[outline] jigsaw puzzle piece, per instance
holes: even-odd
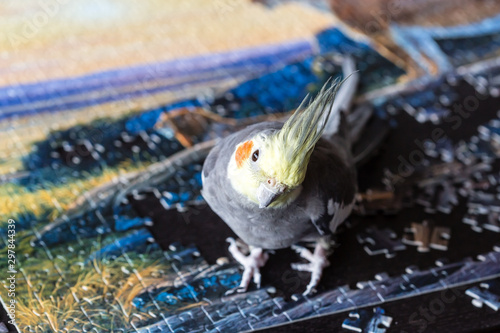
[[[499,233],[500,233],[500,213],[495,211],[491,211],[484,214],[469,214],[465,215],[462,221],[467,224],[471,225],[471,229],[477,232],[482,232],[484,229]]]
[[[398,213],[402,208],[402,197],[401,193],[397,193],[394,191],[390,191],[372,190],[371,189],[363,193],[357,195],[356,212],[361,215],[373,215],[381,211],[383,214],[392,215]]]
[[[401,289],[406,290],[413,290],[419,294],[432,289],[440,287],[445,287],[448,285],[445,281],[448,276],[451,275],[460,269],[464,265],[458,264],[459,265],[450,264],[450,265],[439,267],[433,268],[429,270],[424,271],[420,271],[417,267],[411,266],[406,268],[406,274],[402,275],[404,282],[400,285]]]
[[[375,275],[375,279],[367,281],[360,281],[356,283],[356,287],[364,291],[363,296],[363,303],[365,299],[371,303],[384,302],[386,297],[391,293],[391,285],[397,284],[399,285],[401,283],[396,283],[400,278],[396,277],[391,277],[386,273],[380,273]],[[356,299],[355,295],[353,298]]]
[[[494,159],[499,157],[498,142],[492,139],[494,138],[485,139],[484,135],[480,135],[471,137],[471,138],[468,144],[469,149],[476,158],[480,159],[485,162],[489,163],[493,162]],[[478,132],[480,129],[478,127]]]
[[[490,277],[494,277],[498,274],[500,274],[500,246],[494,246],[492,251],[484,255],[479,255],[476,262],[470,258],[467,258],[458,263],[442,266],[447,267],[451,265],[460,267],[452,274],[448,274],[446,278],[444,278],[442,282],[451,286],[467,283],[469,281],[476,281],[479,279],[486,279]]]
[[[500,143],[500,120],[498,119],[493,119],[488,122],[488,123],[484,125],[480,125],[478,128],[479,135],[482,140],[488,141],[493,140],[498,143]],[[500,76],[497,76],[497,78],[500,78]]]
[[[239,283],[241,278],[241,274],[237,266],[232,264],[212,267],[205,266],[205,270],[200,271],[190,271],[190,265],[199,268],[199,265],[189,264],[184,263],[183,266],[175,269],[178,276],[175,280],[165,281],[157,285],[151,286],[144,290],[135,297],[133,301],[135,306],[140,309],[147,308],[150,304],[150,298],[161,304],[174,305],[178,306],[183,304],[185,305],[198,302],[203,299],[207,299],[212,300],[220,298],[226,292],[236,287]]]
[[[490,193],[479,191],[475,191],[470,195],[469,200],[467,204],[468,208],[471,209],[481,211],[493,210],[499,212],[500,212],[500,199],[496,197],[495,193]]]
[[[423,143],[424,152],[429,156],[435,158],[440,158],[444,162],[448,163],[453,161],[455,153],[453,143],[450,139],[445,137],[440,140],[436,142],[432,140],[425,140]]]
[[[360,244],[365,244],[364,248],[367,253],[371,255],[385,254],[386,258],[393,258],[396,254],[397,251],[401,251],[406,249],[406,246],[398,239],[396,234],[392,230],[388,229],[381,230],[373,227],[372,228],[368,228],[363,232],[357,235],[357,239]]]
[[[273,297],[270,301],[266,301],[270,310],[271,315],[266,318],[261,318],[260,322],[252,324],[255,329],[261,328],[287,323],[294,320],[289,316],[288,312],[293,308],[293,302],[287,302],[281,297]]]
[[[449,264],[444,263],[439,267],[433,268],[423,271],[418,270],[415,266],[406,267],[406,274],[398,276],[391,277],[384,273],[380,273],[376,275],[374,280],[358,282],[356,286],[364,292],[357,295],[352,295],[351,300],[359,304],[366,304],[365,299],[375,302],[386,302],[396,298],[406,297],[423,293],[427,291],[439,289],[448,286],[446,280],[450,274],[452,275],[463,267],[463,263],[459,263]],[[361,303],[358,299],[362,299]]]
[[[135,230],[129,234],[121,238],[116,240],[112,243],[93,253],[88,257],[85,263],[91,262],[95,260],[101,260],[106,257],[110,258],[114,258],[118,257],[124,253],[133,250],[139,253],[143,253],[149,245],[154,247],[159,248],[158,244],[154,243],[154,239],[151,233],[146,229],[138,229],[140,230]]]
[[[432,122],[434,124],[440,124],[444,118],[446,118],[451,112],[449,109],[438,106],[428,106],[424,107],[418,107],[414,115],[415,119],[420,123]]]
[[[245,293],[232,295],[228,297],[216,298],[207,305],[199,306],[170,316],[149,326],[142,328],[145,332],[166,330],[175,332],[182,329],[186,332],[206,332],[244,331],[254,328],[262,318],[270,317],[274,303],[265,290],[261,289],[256,291]]]
[[[437,226],[433,228],[433,231],[431,236],[430,245],[431,248],[440,250],[444,251],[448,250],[448,244],[450,237],[451,233],[450,232],[450,228],[446,227],[437,227]]]
[[[48,246],[54,246],[63,243],[74,241],[78,238],[91,238],[100,235],[109,234],[112,230],[112,225],[107,221],[112,221],[112,217],[109,215],[103,215],[99,209],[95,209],[80,215],[71,216],[64,215],[55,221],[42,227],[31,241],[31,246],[37,246],[42,242]]]
[[[220,266],[213,266],[211,269],[194,246],[184,247],[178,244],[171,244],[169,251],[162,251],[162,262],[166,263],[167,268],[157,272],[152,272],[153,283],[150,283],[141,290],[139,290],[133,299],[132,304],[141,311],[147,311],[151,308],[178,306],[189,304],[200,301],[200,288],[191,286],[189,282],[197,279],[198,274],[202,279],[204,273],[208,274],[210,269],[215,270]]]
[[[438,195],[438,185],[434,184],[430,184],[430,185],[424,187],[423,191],[421,191],[418,195],[416,199],[416,203],[420,205],[425,207],[425,211],[429,213],[434,213],[435,211],[434,210],[437,203]]]
[[[426,220],[421,223],[412,223],[410,228],[405,230],[408,234],[404,235],[402,241],[407,244],[410,245],[418,246],[417,250],[420,252],[429,252],[431,248],[437,249],[445,251],[448,247],[448,242],[450,238],[450,228],[444,227],[434,226],[428,221]]]
[[[315,302],[310,297],[299,294],[292,295],[292,301],[288,303],[285,307],[284,311],[286,312],[287,319],[292,320],[298,320],[298,319],[313,315],[318,315],[317,311],[318,307],[317,307]]]
[[[416,202],[425,207],[425,211],[428,213],[433,214],[439,211],[446,214],[450,214],[454,206],[458,205],[458,199],[456,190],[454,186],[447,180],[443,180],[438,183],[434,183],[428,184],[424,186],[424,190],[418,195]]]
[[[485,278],[492,276],[496,274],[500,274],[500,247],[497,245],[493,247],[493,251],[483,254],[477,256],[477,261],[475,267],[474,272],[477,276]]]
[[[418,252],[426,252],[430,251],[429,245],[430,239],[430,228],[427,221],[422,222],[421,224],[417,223],[412,223],[411,228],[404,230],[408,233],[411,233],[411,235],[407,234],[403,236],[402,241],[407,244],[411,245],[418,246]]]
[[[345,286],[340,286],[323,294],[318,295],[313,298],[314,304],[320,305],[322,306],[314,310],[320,314],[325,314],[338,311],[350,309],[358,307],[357,300],[361,299],[358,297],[362,291],[357,289],[352,290],[348,285],[343,285]]]
[[[245,329],[248,324],[251,330],[262,327],[262,321],[273,316],[273,312],[277,303],[271,298],[266,289],[260,289],[253,292],[248,297],[244,297],[244,301],[237,302],[239,312],[246,318],[245,322],[241,322],[233,328],[230,328],[240,332]],[[217,329],[223,331],[223,326],[216,325]]]
[[[392,317],[386,315],[384,310],[379,307],[375,307],[372,311],[366,310],[355,311],[350,313],[348,318],[343,321],[342,326],[344,328],[352,331],[364,333],[385,333],[388,328],[390,328],[392,321]]]
[[[459,203],[456,188],[449,182],[442,183],[443,188],[439,195],[438,199],[437,210],[443,213],[448,214],[452,212],[453,207],[458,205]]]
[[[351,299],[359,290],[351,290],[347,284],[326,292],[313,295],[309,295],[305,296],[301,294],[296,294],[292,296],[293,301],[293,307],[287,311],[288,317],[294,320],[308,316],[324,314],[343,310],[355,307],[357,306]]]
[[[272,299],[274,303],[272,307],[272,311],[273,317],[267,319],[260,323],[255,327],[263,327],[289,322],[303,318],[351,309],[356,307],[356,303],[352,301],[360,290],[352,290],[346,285],[312,296],[295,295],[292,297],[293,301],[285,302],[281,297],[276,297]]]
[[[500,282],[497,278],[497,280],[492,280],[488,282],[481,283],[479,287],[475,286],[466,290],[466,295],[467,295],[473,298],[472,303],[475,306],[481,308],[484,304],[486,305],[495,311],[498,311],[500,308]]]
[[[118,232],[146,226],[151,226],[154,222],[148,217],[139,217],[133,208],[128,202],[127,199],[127,204],[123,204],[118,206],[119,207],[114,207],[113,216],[113,229]],[[134,199],[139,195],[136,193]]]

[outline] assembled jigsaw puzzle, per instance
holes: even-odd
[[[161,1],[115,0],[95,1],[30,0],[1,2],[0,74],[0,181],[1,295],[0,332],[237,332],[293,325],[305,319],[338,314],[343,322],[327,331],[396,332],[421,325],[386,309],[388,303],[461,287],[470,310],[500,313],[500,7],[495,0],[438,1],[342,0],[206,0]],[[259,285],[252,283],[246,292],[237,292],[244,270],[231,256],[226,238],[244,253],[251,251],[208,206],[202,194],[204,161],[213,147],[228,134],[263,121],[288,119],[308,94],[315,96],[330,78],[345,78],[352,74],[354,91],[337,96],[353,135],[359,138],[353,149],[359,176],[359,191],[353,213],[331,239],[333,253],[317,287],[304,296],[311,273],[293,271],[291,264],[306,258],[306,243],[292,249],[271,251]],[[452,331],[478,329],[472,324]],[[487,324],[500,329],[500,319]]]

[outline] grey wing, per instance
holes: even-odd
[[[316,211],[310,211],[311,219],[316,228],[321,235],[329,234],[335,230],[350,214],[353,206],[357,188],[356,171],[350,160],[345,158],[346,154],[335,150],[331,143],[323,141],[319,141],[311,158],[306,179],[303,184],[308,196],[314,196],[308,200],[313,200],[317,203],[310,208]]]

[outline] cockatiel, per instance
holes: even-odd
[[[335,107],[333,102],[341,83],[328,81],[311,103],[306,98],[295,112],[284,124],[279,122],[264,122],[250,126],[223,139],[212,149],[205,161],[202,173],[203,188],[202,193],[208,204],[243,241],[249,245],[250,253],[246,257],[240,250],[234,240],[230,239],[229,252],[245,268],[238,291],[246,291],[251,279],[260,287],[260,269],[268,259],[267,250],[286,248],[302,241],[316,241],[314,253],[303,247],[294,247],[309,264],[292,264],[293,269],[311,272],[311,280],[304,294],[310,293],[317,286],[324,268],[328,266],[328,237],[351,213],[357,189],[356,174],[347,127],[341,107]]]

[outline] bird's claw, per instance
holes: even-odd
[[[312,252],[306,248],[302,246],[296,245],[292,245],[291,248],[298,254],[303,258],[311,262],[312,261],[314,260],[314,256]]]
[[[233,237],[230,237],[226,238],[226,243],[227,241],[230,245],[230,248],[239,250],[241,252],[245,254],[247,254],[251,251],[249,251],[249,247],[239,239],[234,239]]]
[[[229,250],[232,254],[232,250],[235,251],[233,250],[238,250],[237,246],[236,241],[233,237],[228,237],[227,239],[226,237],[226,242],[230,244],[229,246]]]
[[[238,287],[226,292],[231,294],[235,292],[241,293],[247,291],[249,285],[251,280],[256,284],[257,288],[260,288],[261,283],[261,279],[260,268],[264,266],[268,258],[268,254],[264,250],[260,248],[253,248],[248,256],[246,256],[240,251],[234,238],[228,238],[226,241],[230,243],[229,247],[229,251],[232,255],[234,259],[244,267],[241,283]]]
[[[311,277],[310,282],[307,287],[303,295],[305,296],[311,294],[315,289],[319,282],[321,278],[322,272],[324,268],[329,266],[330,264],[326,256],[326,251],[318,244],[315,249],[314,253],[313,253],[304,247],[294,245],[292,248],[303,258],[309,261],[309,263],[292,263],[291,265],[292,269],[299,271],[306,271],[311,273]]]

